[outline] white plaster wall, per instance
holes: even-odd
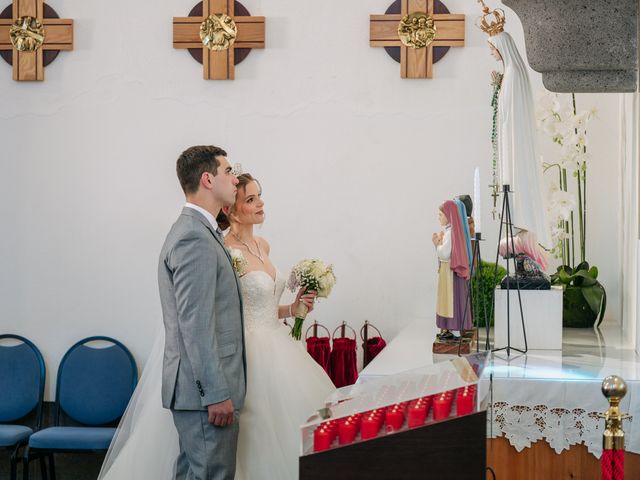
[[[75,18],[75,52],[65,52],[46,70],[46,83],[13,83],[9,66],[0,64],[0,135],[3,147],[0,165],[0,195],[2,271],[0,278],[1,330],[27,335],[43,350],[48,366],[48,398],[52,398],[57,365],[66,348],[85,335],[106,334],[123,340],[143,365],[161,318],[156,282],[156,258],[166,233],[184,202],[174,172],[176,156],[192,144],[216,144],[227,148],[231,162],[238,162],[262,181],[268,216],[261,233],[271,242],[273,259],[284,273],[300,258],[313,255],[334,263],[339,282],[331,298],[320,303],[312,316],[332,329],[344,319],[357,329],[369,318],[389,339],[416,316],[433,322],[436,264],[430,235],[437,228],[436,209],[443,200],[472,190],[473,167],[480,164],[483,185],[488,185],[490,162],[490,72],[496,65],[488,52],[484,34],[473,26],[478,10],[475,1],[448,0],[450,11],[467,14],[466,48],[453,49],[434,68],[434,80],[400,80],[399,67],[382,50],[368,47],[368,15],[385,11],[388,0],[346,2],[335,0],[320,2],[244,0],[251,13],[267,16],[267,49],[253,52],[237,69],[235,82],[202,81],[202,69],[186,52],[171,48],[171,17],[186,15],[196,0],[158,0],[154,2],[51,0],[60,16]],[[603,118],[593,135],[594,153],[592,187],[590,256],[599,266],[610,293],[612,318],[616,318],[617,267],[610,262],[618,242],[608,242],[619,230],[612,212],[617,206],[615,161],[607,153],[616,151],[616,96],[592,96]],[[485,258],[493,257],[496,232],[488,214],[489,188],[483,190]],[[520,22],[508,10],[509,28],[524,52]]]

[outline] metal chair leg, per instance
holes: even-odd
[[[48,457],[49,457],[49,471],[51,479],[52,480],[56,480],[55,467],[54,458],[54,454],[50,453]]]
[[[42,480],[48,480],[47,470],[46,466],[46,462],[44,456],[40,456],[39,458]]]
[[[41,457],[38,459],[40,462],[40,475],[42,475],[42,480],[46,480],[50,477],[47,476],[47,463],[44,458],[45,457]]]
[[[29,462],[30,460],[29,455],[30,451],[28,445],[27,445],[23,454],[23,480],[29,480]]]
[[[18,456],[19,450],[21,445],[19,443],[15,448],[10,457],[10,480],[17,480],[17,468]]]

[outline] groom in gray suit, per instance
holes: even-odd
[[[177,162],[177,174],[187,202],[167,236],[159,258],[158,279],[166,336],[163,365],[162,390],[163,406],[171,410],[179,436],[180,450],[176,471],[176,479],[199,480],[232,480],[235,474],[239,411],[243,406],[246,389],[246,366],[241,295],[238,280],[215,219],[222,207],[235,203],[237,181],[222,149],[212,146],[194,146],[182,153]]]

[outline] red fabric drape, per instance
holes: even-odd
[[[356,359],[356,340],[349,338],[335,338],[333,341],[333,347],[330,356],[330,376],[335,386],[339,388],[345,386],[355,383],[358,377]]]
[[[366,345],[364,342],[363,345],[363,349],[367,351],[368,357],[369,362],[375,358],[380,352],[382,350],[385,348],[386,344],[385,340],[381,337],[372,337],[372,338],[367,339]]]
[[[307,345],[307,351],[316,362],[329,374],[330,368],[330,352],[331,350],[329,337],[317,337],[313,336],[306,339]]]

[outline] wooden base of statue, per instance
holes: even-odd
[[[352,480],[356,479],[377,480],[399,479],[410,480],[416,479],[427,480],[460,480],[485,478],[486,460],[486,411],[473,414],[401,432],[371,440],[301,457],[299,461],[299,480],[324,480],[328,478],[335,480]]]
[[[466,355],[471,353],[475,348],[477,340],[477,332],[475,329],[463,332],[462,342],[459,340],[441,340],[437,338],[433,343],[433,347],[432,349],[433,353],[441,354]]]

